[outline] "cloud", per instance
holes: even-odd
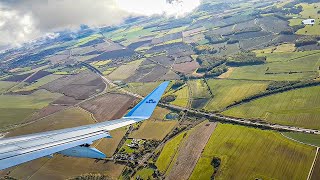
[[[200,0],[117,0],[2,0],[0,3],[0,46],[13,45],[17,45],[31,40],[51,32],[62,30],[79,28],[79,25],[84,24],[94,27],[109,25],[117,25],[122,23],[127,17],[137,15],[151,16],[156,14],[159,15],[181,16],[191,11],[200,4]]]
[[[182,16],[192,11],[198,6],[200,5],[200,0],[118,0],[117,3],[120,9],[122,9],[128,12],[133,13],[138,15],[142,15],[149,16],[157,14],[158,15],[164,14],[170,16]]]

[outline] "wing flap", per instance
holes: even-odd
[[[0,157],[0,169],[2,169],[20,164],[31,160],[50,155],[54,153],[68,149],[77,146],[87,143],[92,142],[98,139],[105,138],[108,134],[108,132],[104,131],[98,131],[100,132],[96,132],[79,136],[78,137],[68,138],[61,140],[49,143],[31,147],[27,148],[21,148],[18,150],[13,151],[1,154]]]

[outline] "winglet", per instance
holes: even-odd
[[[162,83],[148,95],[140,102],[129,112],[123,117],[126,118],[141,118],[146,119],[150,118],[153,112],[157,105],[170,82],[168,81]]]

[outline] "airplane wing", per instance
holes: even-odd
[[[96,149],[89,146],[94,141],[103,138],[111,138],[109,131],[115,129],[125,126],[150,118],[153,112],[156,107],[169,83],[170,82],[163,82],[122,118],[117,120],[108,121],[100,123],[59,130],[33,134],[9,138],[0,139],[0,170],[42,157],[51,156],[55,153],[59,153],[67,156],[91,158],[103,158],[107,157],[103,153]]]

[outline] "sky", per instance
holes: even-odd
[[[55,36],[51,33],[54,32],[64,30],[77,30],[81,24],[85,24],[91,27],[96,27],[122,24],[126,18],[134,16],[150,16],[157,15],[181,17],[193,11],[196,7],[200,5],[200,0],[169,0],[145,0],[0,0],[0,49],[8,46],[12,47],[21,45],[23,43],[28,42],[37,38],[47,36]]]

